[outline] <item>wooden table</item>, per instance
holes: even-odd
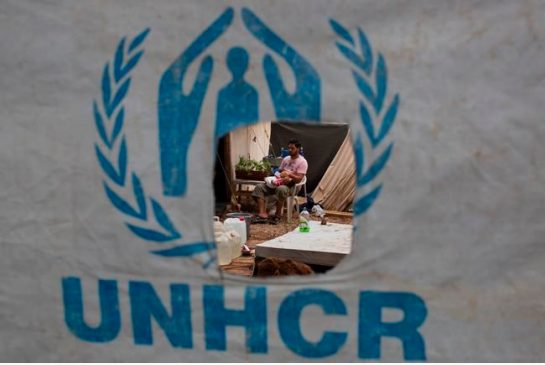
[[[240,204],[240,199],[239,201],[240,196],[244,195],[246,196],[250,196],[253,190],[254,189],[245,191],[241,189],[243,185],[246,185],[252,186],[254,187],[259,184],[265,182],[262,180],[251,180],[239,179],[235,179],[234,182],[236,187],[236,191],[235,192],[237,200]]]
[[[264,258],[273,256],[284,258],[289,258],[309,264],[328,266],[332,267],[336,265],[351,252],[352,234],[352,225],[329,223],[323,227],[318,221],[309,221],[310,233],[301,233],[297,229],[277,238],[261,243],[256,246],[256,257],[262,257]]]

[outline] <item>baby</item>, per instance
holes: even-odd
[[[281,173],[277,171],[274,176],[269,176],[264,179],[266,186],[273,189],[279,186],[286,184],[284,180],[284,178],[288,177],[288,175],[287,171],[282,171]]]

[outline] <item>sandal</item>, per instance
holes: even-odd
[[[254,216],[253,218],[252,216],[251,223],[254,224],[264,224],[268,223],[268,219],[263,217],[258,216]]]
[[[281,220],[281,217],[276,216],[272,216],[271,218],[270,216],[269,222],[270,224],[275,225],[279,224]]]

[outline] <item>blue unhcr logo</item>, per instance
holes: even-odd
[[[419,329],[427,317],[427,309],[424,301],[414,293],[397,292],[361,291],[352,298],[358,301],[358,305],[352,309],[347,306],[347,299],[329,290],[318,288],[304,288],[288,292],[271,312],[267,309],[273,305],[268,298],[268,288],[264,286],[246,286],[243,293],[230,292],[230,288],[218,285],[204,285],[200,287],[182,282],[171,283],[169,299],[162,298],[152,283],[145,281],[128,281],[128,291],[118,290],[118,280],[98,279],[98,301],[100,305],[100,320],[98,325],[89,325],[85,320],[81,279],[77,277],[64,277],[61,283],[65,313],[65,323],[72,334],[83,341],[102,343],[114,341],[124,327],[132,327],[134,345],[153,346],[157,337],[164,337],[174,349],[193,349],[197,338],[204,342],[205,351],[227,351],[229,342],[228,328],[237,327],[245,331],[244,342],[245,354],[267,354],[272,336],[268,329],[276,324],[279,340],[286,349],[303,358],[325,358],[336,354],[347,345],[349,336],[355,337],[357,359],[381,359],[381,342],[383,337],[394,338],[402,343],[404,360],[426,360],[425,341]],[[307,338],[304,333],[302,321],[304,311],[308,306],[320,307],[328,325],[317,340]],[[384,321],[382,313],[384,309],[396,310],[403,316],[399,322]],[[354,332],[348,331],[342,324],[338,326],[340,317],[352,317],[357,325]],[[194,296],[202,297],[202,306],[193,312],[191,303]],[[242,302],[242,307],[234,308],[225,299],[235,297]],[[130,313],[124,324],[121,313]],[[203,332],[195,331],[199,327]]]
[[[184,82],[184,77],[189,66],[214,42],[225,33],[232,21],[234,13],[230,7],[216,20],[170,65],[161,78],[159,89],[159,103],[158,110],[159,120],[162,180],[165,196],[184,196],[187,188],[187,155],[193,134],[197,126],[202,105],[206,90],[213,73],[213,58],[208,55],[202,61],[193,87],[187,95],[180,91]],[[253,13],[247,9],[242,9],[242,18],[246,27],[253,36],[284,59],[294,72],[295,78],[295,93],[286,92],[277,64],[269,53],[263,58],[263,67],[275,109],[277,119],[320,121],[320,82],[318,74],[308,61],[293,48],[279,37]],[[217,118],[214,138],[219,138],[230,130],[259,122],[258,91],[243,79],[247,69],[250,55],[243,47],[234,47],[228,50],[226,64],[232,75],[232,80],[220,90],[217,103]],[[172,150],[180,153],[173,154]]]
[[[101,97],[94,100],[93,109],[96,126],[101,143],[95,143],[97,160],[105,176],[103,184],[106,195],[114,207],[124,216],[140,223],[125,223],[129,230],[142,239],[156,243],[168,243],[168,248],[154,249],[151,253],[169,257],[191,256],[213,251],[216,245],[212,242],[184,242],[182,232],[175,226],[159,200],[147,195],[138,175],[129,168],[127,142],[123,132],[125,115],[124,101],[130,89],[132,71],[144,54],[143,44],[150,30],[146,29],[128,43],[126,37],[120,41],[113,57],[104,67],[101,86]],[[209,25],[172,63],[164,72],[159,83],[158,117],[161,176],[163,192],[166,197],[183,198],[187,192],[188,178],[187,173],[188,153],[199,119],[203,102],[210,81],[214,74],[214,59],[205,51],[225,33],[232,23],[235,14],[233,8],[228,8]],[[382,185],[374,183],[391,156],[393,141],[384,147],[386,137],[394,123],[400,99],[396,94],[387,106],[387,65],[382,55],[375,56],[366,35],[361,28],[357,29],[356,40],[352,33],[335,20],[330,20],[331,27],[338,37],[336,44],[341,56],[351,65],[356,88],[360,96],[360,115],[364,133],[356,135],[354,146],[358,192],[354,203],[355,215],[365,214],[381,193]],[[262,61],[263,70],[277,119],[316,122],[321,121],[321,83],[319,75],[309,61],[279,36],[248,8],[241,11],[243,23],[250,34],[274,54],[266,53]],[[241,46],[234,46],[227,51],[226,65],[233,78],[219,90],[216,109],[215,140],[229,131],[259,122],[259,91],[244,79],[251,55]],[[295,79],[295,91],[287,92],[274,56],[280,57],[292,68]],[[200,55],[205,55],[201,60],[194,83],[187,93],[183,93],[186,72]],[[365,146],[375,151],[381,151],[376,159],[368,163],[365,157]],[[117,194],[112,187],[122,190],[133,196],[132,203]],[[213,262],[214,256],[205,265]]]

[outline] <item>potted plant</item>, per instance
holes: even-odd
[[[253,160],[249,158],[245,158],[241,156],[238,162],[235,166],[235,175],[237,179],[252,180],[262,180],[267,176],[271,175],[271,164],[267,161],[259,161]]]

